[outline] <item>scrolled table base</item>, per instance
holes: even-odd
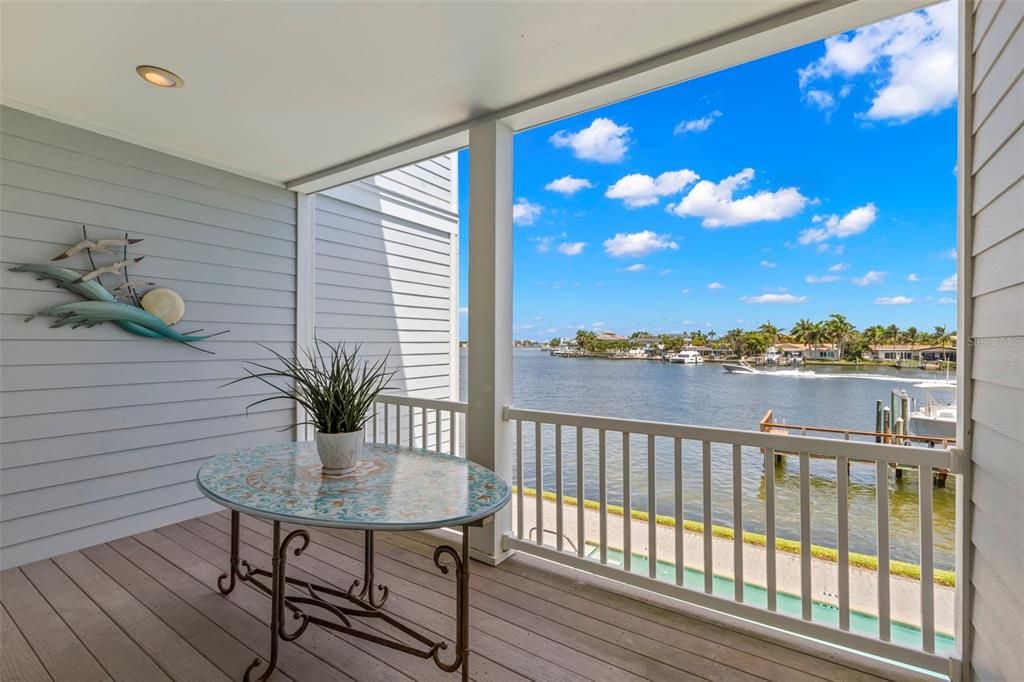
[[[461,671],[461,680],[469,680],[469,526],[464,526],[461,553],[446,544],[435,549],[433,561],[443,574],[448,574],[451,568],[444,558],[450,559],[456,578],[457,629],[454,656],[450,662],[442,661],[442,653],[448,650],[449,642],[435,640],[404,621],[382,610],[389,593],[387,586],[375,585],[373,573],[373,531],[366,531],[364,579],[354,581],[347,591],[286,576],[288,551],[298,557],[309,546],[310,536],[306,530],[294,530],[281,539],[280,522],[273,521],[272,570],[268,571],[239,558],[239,512],[231,511],[231,551],[229,571],[218,578],[218,589],[224,594],[230,593],[239,581],[249,583],[267,595],[271,601],[271,647],[266,669],[255,677],[264,660],[258,658],[245,670],[243,681],[250,682],[267,680],[277,666],[279,640],[292,641],[299,638],[311,624],[373,642],[420,658],[433,660],[440,669],[449,672]],[[359,619],[371,619],[385,623],[396,631],[394,637],[361,629],[355,625]],[[289,612],[298,624],[291,632],[286,626],[285,612]],[[295,539],[301,540],[301,545],[289,549]],[[379,600],[375,598],[375,591],[381,594]]]

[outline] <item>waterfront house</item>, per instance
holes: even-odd
[[[786,358],[797,358],[817,360],[835,360],[835,347],[825,344],[806,344],[786,342],[781,342],[774,345],[779,354]]]
[[[1020,359],[1024,328],[1024,3],[1014,0],[959,0],[957,329],[958,423],[956,448],[912,448],[849,438],[822,437],[690,425],[526,409],[512,391],[513,135],[517,132],[927,6],[923,0],[716,2],[673,3],[210,3],[8,2],[2,4],[2,318],[0,322],[0,544],[3,677],[14,680],[236,680],[255,657],[271,656],[267,625],[291,636],[303,613],[295,601],[272,608],[231,553],[232,530],[244,556],[341,587],[385,583],[396,593],[385,609],[452,642],[468,642],[474,679],[1024,680],[1024,546],[1019,525],[1024,499],[1024,373]],[[272,402],[244,412],[264,391],[224,386],[246,362],[310,349],[315,334],[392,359],[396,390],[377,402],[369,438],[464,456],[516,484],[513,505],[467,536],[474,560],[452,571],[432,548],[453,532],[383,534],[376,574],[364,572],[364,537],[343,529],[314,529],[309,547],[270,553],[271,525],[255,518],[236,523],[196,489],[195,473],[213,454],[311,436],[292,410]],[[142,238],[133,275],[173,287],[185,299],[186,321],[225,334],[198,344],[213,354],[106,325],[73,329],[24,318],[76,297],[10,266],[48,261],[81,238],[84,223],[91,238]],[[280,642],[280,679],[448,680],[430,659],[451,660],[455,645],[420,658],[311,625],[298,640]],[[646,468],[656,447],[696,458],[707,519],[713,494],[730,498],[729,524],[763,518],[764,535],[757,544],[726,528],[648,522],[630,509],[631,497],[659,495],[681,516],[680,469]],[[712,454],[728,467],[753,457],[797,480],[800,541],[777,542],[773,475],[745,505],[739,476],[711,477]],[[947,476],[956,492],[956,576],[937,574],[933,560],[931,481]],[[904,503],[914,481],[921,559],[912,566],[889,561],[889,489]],[[812,553],[810,466],[836,471],[829,525],[837,549]],[[850,556],[848,500],[857,492],[876,503],[877,557]],[[468,308],[459,310],[458,178],[469,176]],[[569,504],[568,472],[584,460],[600,471],[601,490],[584,490],[587,504]],[[458,319],[469,314],[468,397],[459,401]],[[529,494],[522,466],[536,460],[552,496]],[[247,577],[231,595],[220,595],[217,576],[228,568]],[[609,509],[606,490],[633,485],[622,509]],[[467,599],[479,610],[459,621],[449,615]],[[830,347],[814,347],[804,357],[832,359]],[[461,170],[454,152],[464,147],[473,163]]]
[[[924,344],[876,344],[869,347],[865,354],[866,359],[870,359],[878,361],[904,361],[923,362],[956,361],[956,346],[939,346]]]

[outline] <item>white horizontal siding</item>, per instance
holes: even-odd
[[[174,522],[213,509],[194,486],[195,470],[205,458],[232,448],[290,437],[279,429],[291,423],[293,411],[286,405],[264,405],[245,416],[245,405],[267,394],[257,385],[221,386],[241,374],[242,361],[269,358],[259,341],[283,353],[293,349],[295,316],[295,198],[288,191],[6,108],[0,130],[2,228],[0,251],[2,306],[0,313],[0,494],[3,567],[12,566]],[[176,289],[186,301],[186,315],[179,328],[231,332],[201,344],[213,356],[171,342],[134,337],[108,324],[91,329],[50,328],[48,318],[24,322],[25,317],[46,307],[78,298],[28,273],[9,272],[11,264],[46,261],[79,238],[85,223],[92,238],[131,236],[145,240],[130,251],[147,257],[131,270],[132,277]]]
[[[974,4],[973,45],[967,45],[973,96],[965,98],[973,133],[969,166],[973,198],[965,227],[971,240],[971,300],[973,319],[971,328],[960,334],[972,342],[971,391],[971,455],[973,474],[971,497],[971,585],[973,589],[970,615],[972,639],[971,668],[976,680],[1024,680],[1024,652],[1019,645],[1019,635],[1024,629],[1024,603],[1018,588],[1024,581],[1024,536],[1020,525],[1024,499],[1024,223],[1024,3],[1014,0],[984,0]]]
[[[389,364],[402,369],[389,386],[393,392],[427,398],[450,398],[457,392],[455,345],[457,329],[454,286],[458,233],[452,162],[447,156],[437,160],[430,160],[327,191],[316,197],[316,224],[315,327],[319,339],[361,345],[364,354],[375,359],[389,353]],[[414,411],[416,443],[421,443],[422,413]],[[402,440],[407,441],[408,412],[403,408]],[[433,413],[427,415],[428,437],[433,439]],[[448,418],[442,422],[443,444],[448,443]]]

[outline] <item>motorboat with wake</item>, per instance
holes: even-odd
[[[758,374],[762,373],[761,371],[756,369],[746,362],[741,360],[739,363],[723,363],[722,366],[727,373],[744,374]]]

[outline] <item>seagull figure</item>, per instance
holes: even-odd
[[[136,258],[117,262],[96,269],[84,275],[77,280],[76,283],[82,283],[90,281],[99,277],[104,274],[118,274],[129,265],[136,264],[145,258],[145,256],[141,256]]]
[[[84,239],[50,260],[56,261],[65,259],[75,255],[80,252],[87,249],[92,252],[97,253],[109,253],[112,248],[119,247],[125,247],[130,246],[142,241],[142,239],[103,239],[95,242],[88,239]]]

